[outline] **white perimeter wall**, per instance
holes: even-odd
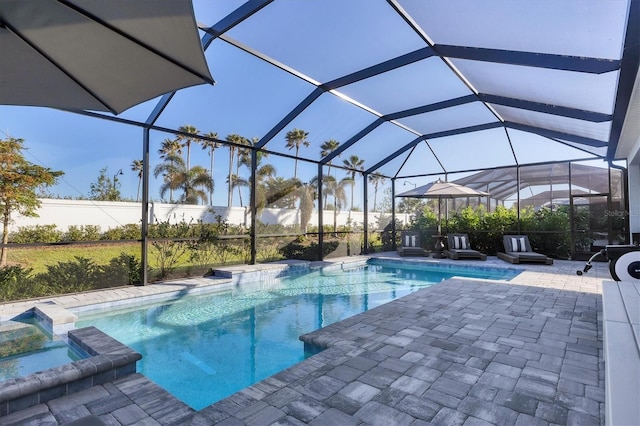
[[[66,232],[70,225],[80,226],[85,225],[99,226],[101,232],[127,224],[140,224],[142,211],[141,203],[125,202],[110,202],[78,200],[40,199],[41,206],[37,211],[38,217],[25,217],[17,214],[8,228],[10,232],[17,231],[19,227],[55,224],[59,230]],[[249,227],[251,219],[248,208],[238,207],[212,207],[215,213],[211,213],[209,206],[201,206],[166,204],[151,202],[149,208],[149,223],[169,221],[174,224],[181,221],[196,222],[200,220],[206,223],[216,222],[217,214],[227,219],[230,224]],[[299,209],[265,209],[260,218],[263,223],[288,225],[299,224]],[[323,211],[323,221],[325,226],[333,224],[333,211]],[[349,212],[338,212],[337,222],[339,226],[348,223]],[[365,215],[361,212],[351,212],[352,221],[361,226]],[[379,213],[369,213],[369,222],[371,226],[376,227]],[[318,216],[314,211],[309,224],[317,227]],[[406,223],[409,221],[409,215],[399,214],[397,219]],[[391,220],[388,214],[386,220]]]

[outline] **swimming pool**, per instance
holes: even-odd
[[[345,269],[317,269],[304,274],[296,273],[277,277],[257,283],[244,284],[229,290],[199,296],[185,296],[173,301],[157,302],[135,307],[78,312],[77,327],[95,326],[143,355],[137,370],[195,409],[198,410],[295,364],[309,356],[299,336],[442,281],[454,275],[508,280],[519,272],[513,270],[478,268],[443,268],[373,262],[369,264]]]

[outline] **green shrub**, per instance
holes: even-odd
[[[287,259],[295,259],[315,261],[319,260],[318,251],[318,243],[316,239],[311,239],[303,238],[294,240],[280,248],[279,250],[282,256]],[[323,257],[326,257],[337,251],[340,244],[340,239],[323,239]]]
[[[215,260],[216,256],[216,252],[217,248],[214,242],[209,240],[200,240],[189,243],[189,258],[192,263],[198,267],[202,269],[207,267],[213,264]]]
[[[99,287],[110,287],[141,283],[142,265],[139,259],[135,256],[123,252],[117,257],[112,259],[108,265],[104,265],[100,267],[100,272],[102,276],[98,283]]]
[[[9,239],[10,243],[54,243],[62,241],[63,233],[57,229],[56,225],[35,225],[33,226],[19,227],[17,231],[10,234]]]
[[[518,218],[518,212],[515,207],[509,208],[500,205],[492,212],[487,212],[483,205],[475,208],[469,207],[451,214],[448,221],[444,220],[442,225],[443,233],[467,233],[474,248],[485,253],[493,255],[503,250],[503,235],[520,233],[527,234],[534,249],[549,256],[559,258],[567,258],[570,253],[570,230],[569,213],[567,209],[551,210],[547,208],[542,208],[536,212],[531,209],[522,209]],[[410,229],[417,230],[421,233],[423,246],[429,249],[430,235],[435,229],[434,225],[437,221],[436,215],[427,209],[414,219],[410,225]]]
[[[553,211],[548,208],[541,208],[534,216],[535,218],[527,227],[524,231],[530,235],[530,242],[536,251],[539,251],[553,257],[562,258],[568,258],[570,255],[570,227],[569,212],[567,208],[563,208]]]
[[[190,246],[189,242],[183,241],[174,241],[170,239],[187,238],[191,236],[193,232],[187,222],[181,221],[173,224],[168,220],[163,222],[159,222],[149,226],[149,237],[160,240],[151,242],[151,253],[159,270],[160,278],[166,278],[170,273],[176,269],[182,259],[186,257]]]
[[[51,288],[54,294],[85,291],[90,289],[99,287],[99,268],[92,259],[76,256],[75,261],[61,262],[55,265],[51,265],[47,266],[47,272],[37,274],[34,280]]]
[[[63,235],[62,240],[67,242],[86,241],[97,241],[101,238],[100,231],[100,227],[92,225],[82,225],[78,226],[74,225],[68,227],[67,232]]]
[[[25,289],[28,288],[31,277],[32,269],[26,269],[19,265],[13,265],[0,268],[0,301],[6,301],[15,300],[26,297],[31,297],[28,295],[25,296]]]
[[[100,238],[103,240],[140,240],[142,235],[141,226],[136,224],[126,224],[120,227],[112,228],[108,229],[107,231],[103,232]]]

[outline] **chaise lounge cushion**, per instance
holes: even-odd
[[[509,245],[511,249],[512,250],[508,250],[508,252],[527,252],[532,250],[528,249],[527,248],[527,239],[524,237],[510,237],[509,240]]]

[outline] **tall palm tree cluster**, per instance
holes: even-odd
[[[180,133],[173,138],[168,138],[163,141],[158,153],[162,161],[154,168],[153,173],[156,178],[163,177],[159,195],[164,199],[168,196],[169,203],[177,202],[187,204],[213,204],[215,152],[221,145],[216,132],[202,133],[192,125],[185,125],[178,128]],[[285,134],[286,149],[295,151],[294,173],[292,179],[279,177],[274,166],[270,164],[262,164],[268,154],[261,151],[256,152],[256,194],[257,208],[261,210],[267,207],[280,208],[298,208],[309,210],[317,193],[318,176],[314,177],[307,183],[303,183],[297,176],[298,157],[301,148],[310,147],[309,132],[295,128]],[[323,191],[322,209],[334,209],[334,233],[337,229],[337,212],[347,206],[346,188],[350,187],[350,213],[354,208],[353,204],[355,180],[357,173],[363,170],[364,161],[356,155],[352,155],[342,161],[342,167],[347,174],[340,180],[336,175],[336,167],[329,161],[327,174],[322,177]],[[251,172],[252,148],[257,142],[258,138],[249,139],[238,134],[228,134],[226,140],[230,144],[224,144],[229,153],[227,176],[227,205],[232,207],[236,190],[240,206],[244,206],[243,193],[242,188],[248,187],[250,183],[245,176]],[[199,143],[210,158],[209,169],[199,165],[191,166],[191,148]],[[331,138],[320,145],[320,154],[323,158],[334,152],[341,143]],[[140,184],[143,172],[142,160],[134,160],[131,164],[131,171],[136,172],[139,180],[136,201],[140,199]],[[378,187],[385,179],[377,175],[370,175],[369,180],[374,186],[374,211]],[[333,204],[328,203],[330,198]]]
[[[213,169],[209,170],[199,165],[191,167],[190,162],[191,147],[193,143],[198,143],[202,140],[198,136],[200,132],[194,127],[189,125],[179,127],[180,134],[173,139],[165,139],[159,151],[160,157],[164,161],[156,166],[153,172],[155,177],[163,175],[163,183],[160,188],[160,195],[163,199],[168,193],[170,202],[174,202],[174,191],[181,191],[179,198],[175,201],[186,204],[197,204],[201,199],[204,204],[212,198],[214,186],[213,175]],[[213,155],[214,147],[210,153]]]

